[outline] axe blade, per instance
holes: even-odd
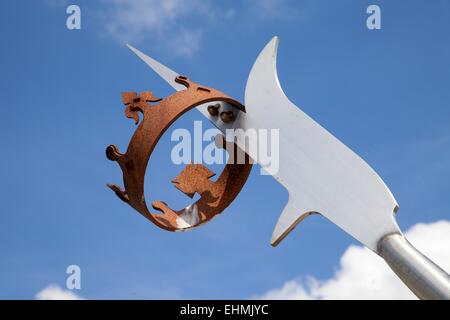
[[[257,58],[249,75],[245,91],[246,114],[240,116],[238,127],[260,129],[279,129],[279,171],[272,174],[289,192],[288,202],[279,218],[273,233],[271,242],[274,246],[281,242],[284,238],[302,219],[311,214],[316,213],[323,215],[373,251],[377,251],[377,243],[384,235],[392,233],[401,233],[394,216],[398,206],[392,194],[379,176],[367,163],[340,141],[303,112],[286,97],[279,83],[276,67],[276,59],[279,40],[275,36],[265,47]],[[256,160],[257,154],[249,154]]]

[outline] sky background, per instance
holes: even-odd
[[[254,59],[274,34],[281,37],[278,60],[280,82],[290,100],[362,156],[382,177],[399,202],[398,223],[419,242],[424,241],[424,251],[437,252],[434,258],[450,270],[450,260],[445,240],[450,231],[450,1],[269,1],[265,0],[229,1],[73,1],[81,7],[82,30],[67,30],[66,25],[68,1],[43,1],[2,1],[0,5],[0,96],[2,115],[0,119],[0,200],[0,299],[33,299],[44,290],[65,294],[66,267],[73,264],[80,265],[82,289],[72,293],[87,299],[201,299],[273,297],[288,286],[294,294],[280,297],[333,298],[313,289],[334,281],[352,268],[366,258],[356,241],[323,217],[313,216],[304,221],[275,249],[269,243],[272,231],[287,199],[287,192],[269,176],[261,176],[256,166],[240,195],[222,215],[205,226],[186,233],[172,233],[159,229],[117,198],[104,184],[111,183],[123,184],[119,167],[105,158],[105,147],[113,143],[124,151],[135,128],[132,121],[124,117],[120,92],[149,90],[161,97],[171,94],[172,90],[124,45],[128,43],[195,81],[221,90],[243,102],[245,84]],[[191,201],[169,183],[183,168],[170,162],[170,129],[157,146],[147,169],[146,200],[161,199],[178,208]],[[383,29],[372,31],[366,28],[366,8],[371,4],[380,5]],[[204,120],[194,109],[170,127],[193,129],[193,120]],[[380,290],[376,276],[362,291]],[[355,286],[367,280],[355,276],[344,283]],[[346,255],[352,255],[354,263],[345,260]],[[203,128],[212,127],[207,121],[203,121]],[[367,259],[379,259],[371,252]]]

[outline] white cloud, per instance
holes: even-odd
[[[321,281],[312,277],[288,281],[281,288],[270,290],[257,299],[417,299],[410,291],[397,277],[382,259],[368,249],[360,246],[350,246],[341,257],[338,268],[332,278]],[[421,251],[446,271],[450,270],[450,251],[448,245],[450,241],[450,221],[442,221],[426,224],[418,223],[405,233],[406,237]]]
[[[123,43],[136,44],[145,40],[175,56],[191,56],[199,49],[203,35],[209,31],[213,26],[219,26],[221,30],[223,26],[232,27],[234,20],[251,21],[252,25],[265,20],[281,19],[285,20],[298,16],[299,10],[285,0],[247,0],[240,3],[222,4],[209,0],[108,0],[104,0],[101,13],[103,30],[105,34],[114,38]]]
[[[140,42],[144,40],[152,42],[155,46],[163,47],[172,54],[188,56],[192,55],[199,48],[202,32],[198,27],[194,27],[187,19],[194,18],[198,21],[206,20],[206,22],[212,18],[214,13],[208,2],[197,0],[186,1],[182,0],[114,0],[105,2],[106,8],[103,14],[104,25],[107,34],[115,38],[124,44],[128,42],[135,43]]]
[[[45,288],[36,294],[35,298],[38,300],[83,300],[83,298],[79,296],[72,291],[68,290],[65,290],[61,288],[57,285],[50,285]]]

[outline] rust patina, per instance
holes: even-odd
[[[177,211],[173,210],[163,201],[154,201],[151,206],[161,213],[151,213],[147,207],[144,195],[144,181],[147,164],[154,149],[160,138],[173,122],[186,112],[204,103],[215,101],[224,101],[238,109],[245,112],[244,106],[227,95],[217,90],[199,85],[183,76],[178,76],[175,81],[185,86],[186,90],[179,91],[164,99],[157,98],[150,92],[144,92],[140,94],[133,92],[122,93],[122,100],[126,107],[125,112],[126,117],[134,119],[135,123],[139,123],[139,112],[144,116],[132,137],[126,153],[122,154],[115,145],[108,146],[106,150],[107,158],[118,163],[123,173],[124,189],[116,185],[108,184],[117,196],[159,227],[171,231],[177,231],[189,229],[205,223],[224,210],[236,197],[246,182],[252,166],[251,161],[246,154],[245,163],[237,163],[232,156],[216,182],[209,180],[215,174],[201,164],[189,164],[183,170],[172,182],[179,190],[191,197],[196,193],[200,194],[200,199],[186,208]],[[223,143],[224,147],[230,154],[237,155],[236,146],[231,143]],[[230,148],[236,148],[231,154]]]

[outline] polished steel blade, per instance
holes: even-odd
[[[274,172],[273,176],[288,190],[289,200],[280,217],[274,231],[271,243],[276,246],[306,215],[319,212],[369,248],[375,251],[379,240],[388,233],[401,233],[393,215],[397,208],[395,199],[380,177],[364,160],[303,112],[288,99],[281,88],[276,71],[276,59],[279,40],[276,36],[265,47],[256,60],[250,73],[245,92],[246,113],[240,118],[239,127],[261,129],[280,129],[279,148],[280,152],[278,172]],[[255,159],[257,155],[250,152],[250,156]],[[244,141],[237,141],[240,148]]]
[[[127,43],[127,47],[130,49],[162,78],[177,91],[185,89],[185,87],[179,83],[175,82],[175,78],[180,75],[176,72],[143,53]]]

